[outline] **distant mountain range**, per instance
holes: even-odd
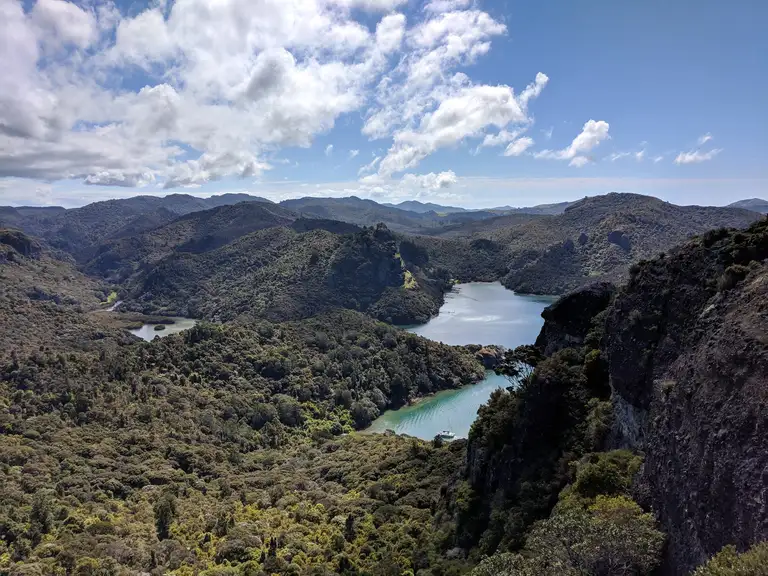
[[[441,205],[432,203],[424,203],[417,201],[405,201],[398,204],[384,203],[381,205],[419,213],[434,212],[440,214],[445,214],[474,212],[511,213],[538,214],[545,214],[552,215],[561,213],[575,202],[565,202],[550,204],[543,204],[530,207],[518,207],[506,206],[484,209],[469,209],[458,207]]]
[[[235,271],[216,272],[219,267],[256,261],[270,269],[279,263],[260,260],[263,249],[276,256],[287,249],[291,273],[275,271],[289,282],[303,282],[302,275],[317,273],[309,268],[295,267],[296,262],[304,262],[304,242],[321,242],[337,251],[342,245],[336,236],[359,233],[362,227],[375,227],[382,224],[397,235],[398,253],[410,278],[421,278],[421,286],[441,285],[447,276],[462,280],[501,280],[509,287],[521,292],[561,293],[598,278],[616,279],[624,275],[632,263],[655,255],[695,235],[717,227],[743,227],[755,220],[762,201],[748,200],[737,204],[753,208],[680,207],[648,196],[613,193],[572,202],[517,208],[451,211],[452,207],[415,202],[401,204],[421,211],[403,209],[360,198],[299,198],[275,203],[248,194],[229,194],[203,199],[181,194],[162,197],[143,196],[122,200],[112,200],[67,210],[62,208],[0,207],[0,228],[19,229],[40,240],[44,246],[72,257],[85,272],[118,284],[130,283],[133,298],[156,301],[149,308],[159,313],[165,307],[176,310],[197,291],[196,283],[185,280],[184,299],[175,298],[173,285],[164,287],[165,304],[157,306],[158,282],[171,278],[178,289],[183,271],[152,275],[153,267],[173,264],[210,278],[210,291],[224,289],[220,280],[236,277]],[[419,291],[405,292],[403,297],[414,306],[388,306],[399,311],[378,316],[407,319],[412,312],[422,319],[435,311],[441,299],[440,291],[429,288],[430,302],[414,297]],[[231,317],[223,312],[231,300],[218,301],[215,314],[200,304],[206,316]],[[249,241],[239,239],[273,228],[287,231],[282,235],[263,234]],[[238,248],[254,252],[256,260],[236,257]],[[251,272],[245,274],[256,288],[260,281]],[[245,291],[238,307],[245,307],[249,292]]]
[[[766,214],[768,211],[768,201],[762,199],[756,198],[751,199],[741,200],[728,205],[731,207],[741,208],[758,212]]]
[[[411,201],[405,201],[397,204],[387,203],[381,203],[385,206],[420,213],[432,212],[449,214],[447,213],[465,212],[469,210],[460,207],[446,206],[433,203],[424,203],[415,200]]]

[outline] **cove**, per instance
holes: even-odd
[[[557,297],[521,295],[506,289],[498,282],[490,283],[469,283],[456,285],[447,295],[438,315],[424,325],[405,327],[411,332],[430,339],[453,345],[480,344],[485,345],[494,344],[510,348],[534,342],[543,324],[541,313]],[[511,385],[507,379],[488,370],[484,380],[477,384],[456,390],[443,391],[401,409],[387,411],[374,421],[365,432],[383,432],[387,429],[428,440],[444,429],[452,430],[458,438],[466,438],[480,406],[486,403],[494,389]]]
[[[127,330],[132,334],[141,338],[146,341],[150,341],[157,337],[162,337],[177,333],[190,328],[196,325],[197,320],[183,317],[170,317],[167,319],[175,321],[171,324],[164,324],[165,328],[162,330],[155,330],[156,324],[143,324],[140,328]]]

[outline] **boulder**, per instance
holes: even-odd
[[[623,231],[613,231],[609,233],[607,238],[609,242],[614,244],[626,251],[628,251],[631,249],[631,245],[630,238],[625,235]]]
[[[548,356],[559,350],[569,347],[583,344],[585,338],[592,327],[592,319],[609,305],[615,293],[616,289],[614,285],[608,282],[597,282],[576,290],[562,297],[543,311],[542,316],[545,322],[535,344],[543,354]]]
[[[503,359],[503,350],[497,346],[488,346],[480,349],[476,352],[475,356],[483,365],[487,369],[494,369]]]

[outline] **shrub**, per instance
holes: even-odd
[[[718,291],[724,291],[729,290],[734,287],[748,275],[750,269],[746,266],[735,264],[728,267],[718,281]]]
[[[173,521],[176,514],[176,502],[173,495],[166,493],[154,504],[154,516],[158,539],[163,540],[169,537],[170,526]]]
[[[600,495],[611,496],[629,493],[634,475],[639,469],[642,462],[642,458],[626,450],[616,450],[610,452],[590,454],[582,459],[576,466],[576,479],[572,486],[564,491],[563,498],[578,497],[589,499],[595,499]]]
[[[762,542],[755,545],[747,551],[741,554],[737,552],[734,546],[726,546],[704,565],[700,567],[694,572],[692,576],[768,576],[768,542]]]
[[[535,525],[526,543],[526,548],[541,568],[558,567],[560,574],[628,575],[633,574],[650,574],[660,562],[665,535],[657,529],[654,517],[643,512],[635,502],[624,496],[610,497],[598,496],[594,504],[586,509],[574,507],[553,514],[550,518]],[[538,574],[546,574],[547,570],[539,570]]]

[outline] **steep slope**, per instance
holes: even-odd
[[[143,271],[131,280],[127,290],[126,307],[153,313],[171,313],[224,321],[247,318],[266,318],[277,320],[304,318],[334,307],[340,307],[369,312],[378,318],[396,323],[424,321],[438,310],[443,291],[448,287],[448,278],[438,274],[434,279],[414,275],[418,269],[409,270],[397,251],[397,239],[383,224],[354,234],[337,234],[320,228],[300,233],[285,227],[275,227],[245,236],[219,249],[199,254],[177,252]]]
[[[473,554],[526,549],[524,556],[497,555],[487,566],[497,570],[475,574],[556,574],[571,563],[584,567],[583,532],[585,519],[578,510],[585,496],[617,491],[633,498],[654,514],[651,518],[633,520],[635,530],[655,517],[666,536],[660,574],[686,576],[727,545],[743,551],[768,538],[767,488],[768,366],[768,220],[760,220],[744,231],[716,229],[656,258],[633,265],[628,283],[618,290],[608,283],[596,283],[565,296],[542,313],[546,321],[535,347],[522,347],[508,354],[499,370],[519,379],[516,387],[494,393],[470,431],[464,481],[452,486],[447,505],[458,516],[458,544],[473,548]],[[628,453],[587,454],[608,448],[629,448],[645,458],[623,481],[615,463],[632,455]],[[608,530],[599,546],[603,550],[619,537]],[[625,546],[620,553],[642,560],[642,546],[634,554]],[[531,572],[523,569],[531,562],[544,562]],[[556,495],[568,481],[573,485],[562,492],[555,509]],[[585,494],[572,501],[580,483]],[[595,464],[590,470],[579,471],[585,462]],[[545,524],[532,523],[551,514]]]
[[[768,537],[768,519],[763,502],[768,498],[764,472],[768,467],[765,433],[768,428],[768,300],[768,222],[764,220],[743,231],[714,231],[664,257],[638,265],[608,313],[605,346],[614,398],[615,420],[614,443],[643,449],[647,457],[638,482],[638,497],[656,512],[669,534],[666,573],[683,575],[729,543],[741,549]]]
[[[277,226],[288,226],[296,220],[296,215],[288,210],[272,203],[252,202],[242,202],[232,205],[225,205],[209,210],[198,211],[176,218],[169,222],[138,235],[126,235],[98,246],[95,256],[84,268],[91,274],[112,278],[122,282],[141,267],[145,268],[175,252],[199,253],[215,249],[251,232]]]
[[[17,355],[40,349],[95,348],[106,340],[121,342],[129,341],[127,334],[107,327],[86,313],[103,307],[109,291],[105,285],[83,275],[71,263],[54,258],[42,248],[38,242],[18,231],[0,229],[0,363],[10,355]]]

